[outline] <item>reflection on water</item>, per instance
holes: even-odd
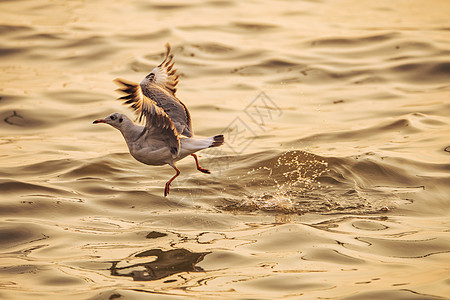
[[[152,249],[135,254],[133,258],[128,258],[123,261],[114,261],[110,269],[113,276],[126,276],[131,277],[136,281],[148,281],[161,279],[178,273],[187,272],[202,272],[203,269],[195,265],[203,260],[204,256],[210,252],[195,253],[185,249],[176,249],[165,251],[158,249]],[[149,260],[144,262],[133,263],[134,260],[139,258]]]
[[[26,0],[0,2],[2,43],[0,49],[0,299],[140,299],[144,298],[349,299],[448,299],[450,156],[450,63],[449,9],[448,0],[418,1],[237,1],[233,0],[154,3],[147,1],[76,1]],[[117,132],[91,125],[91,121],[114,112],[133,114],[116,100],[112,78],[123,77],[138,82],[162,60],[165,43],[173,45],[175,65],[181,75],[177,94],[190,109],[195,135],[203,138],[223,131],[227,141],[218,151],[203,151],[199,157],[201,165],[213,172],[207,176],[196,171],[188,157],[177,164],[183,173],[176,179],[170,198],[161,197],[161,186],[172,172],[166,168],[139,164],[131,157]]]

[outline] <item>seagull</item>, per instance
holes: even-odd
[[[193,138],[193,132],[191,118],[188,108],[175,96],[179,76],[174,68],[173,55],[169,44],[166,44],[166,55],[162,63],[153,69],[139,84],[118,78],[113,81],[119,86],[118,91],[124,95],[118,99],[124,102],[123,104],[128,105],[134,110],[138,121],[144,123],[143,126],[136,124],[124,114],[118,113],[113,113],[102,119],[97,119],[93,123],[106,123],[119,130],[124,137],[130,153],[137,161],[149,165],[169,165],[177,172],[165,185],[164,194],[165,198],[169,194],[172,181],[180,174],[180,170],[176,167],[176,162],[191,154],[195,160],[197,170],[210,175],[210,171],[201,167],[195,152],[206,148],[222,146],[225,138],[221,135],[200,139]]]

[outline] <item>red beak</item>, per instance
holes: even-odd
[[[101,123],[105,123],[106,122],[102,119],[98,119],[94,121],[93,124]]]

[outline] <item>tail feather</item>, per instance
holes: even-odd
[[[185,152],[189,154],[194,153],[197,151],[208,148],[221,146],[224,142],[224,136],[222,135],[217,135],[215,136],[201,139],[187,138],[182,138],[180,139],[181,145],[181,151]]]
[[[224,141],[224,136],[222,135],[217,135],[213,137],[213,141],[211,145],[208,147],[217,147],[223,145]]]

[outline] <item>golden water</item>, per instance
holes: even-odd
[[[235,298],[248,299],[446,299],[450,294],[450,138],[450,3],[446,1],[363,1],[349,0],[301,1],[182,1],[178,2],[130,1],[23,1],[0,2],[0,147],[0,299],[120,299]],[[119,77],[138,82],[162,59],[166,42],[171,43],[181,78],[177,94],[190,110],[197,137],[224,133],[226,145],[199,153],[201,166],[212,170],[211,176],[196,171],[192,157],[178,163],[182,173],[174,182],[169,198],[163,198],[163,185],[174,173],[170,166],[143,166],[131,157],[119,132],[106,125],[92,125],[92,121],[114,112],[133,113],[119,103],[112,79]]]

